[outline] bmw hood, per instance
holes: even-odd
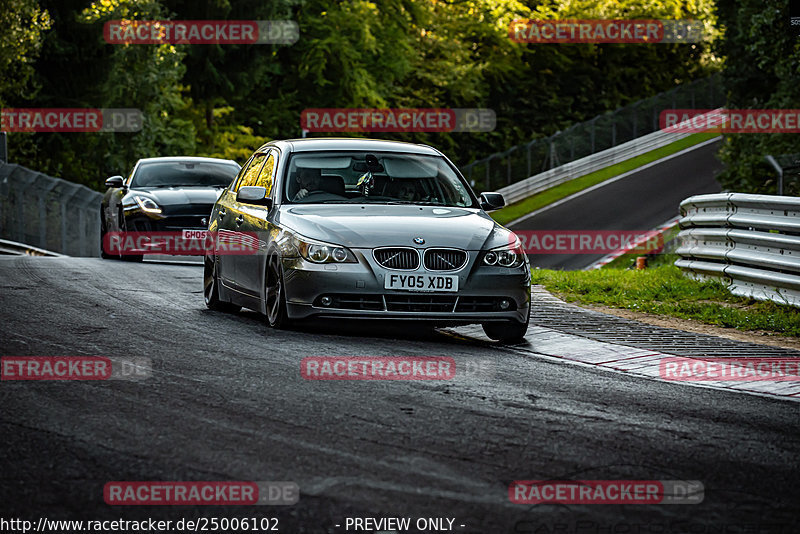
[[[279,220],[280,225],[309,238],[353,248],[373,248],[385,246],[408,246],[420,248],[435,247],[449,247],[470,250],[479,250],[485,247],[489,248],[509,243],[509,232],[480,210],[464,208],[409,205],[372,205],[368,204],[328,205],[292,205],[282,207]]]
[[[194,204],[206,204],[211,205],[215,203],[222,191],[222,188],[208,187],[160,187],[158,188],[143,188],[131,189],[128,194],[130,196],[139,195],[149,197],[156,201],[159,205],[164,206]]]

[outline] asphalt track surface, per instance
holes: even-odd
[[[439,330],[357,323],[314,324],[283,331],[270,330],[256,313],[227,314],[206,310],[202,300],[202,269],[194,266],[87,259],[21,257],[0,257],[0,350],[4,356],[106,356],[151,358],[154,375],[145,381],[1,382],[0,387],[2,450],[1,518],[112,519],[227,517],[278,517],[280,532],[343,533],[347,517],[455,517],[454,533],[797,532],[800,527],[800,417],[798,403],[648,380],[559,362],[520,350]],[[108,506],[102,499],[105,482],[134,481],[270,480],[297,482],[301,500],[293,506]],[[521,505],[508,502],[508,483],[522,479],[637,480],[700,480],[706,489],[703,503],[690,505]],[[460,365],[491,364],[492,373],[459,375],[448,381],[308,381],[300,378],[300,360],[307,356],[450,356]]]
[[[714,157],[721,143],[717,141],[634,172],[623,178],[543,210],[511,226],[511,230],[622,230],[643,231],[650,230],[678,215],[680,202],[693,195],[720,192],[720,187],[715,178],[724,166]],[[606,254],[534,254],[529,256],[532,266],[549,269],[568,270],[584,269]]]

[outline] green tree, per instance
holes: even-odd
[[[41,47],[43,33],[50,28],[51,24],[49,13],[41,8],[36,0],[1,0],[0,8],[0,108],[4,107],[9,99],[14,99],[33,94],[29,85],[29,81],[34,72],[33,66]]]
[[[800,40],[789,26],[789,0],[719,0],[720,22],[724,25],[725,36],[719,43],[719,52],[726,57],[723,78],[728,97],[727,107],[731,109],[800,109]],[[764,156],[800,153],[800,136],[796,134],[748,134],[726,134],[720,157],[728,169],[719,177],[723,187],[732,191],[773,194],[777,192],[775,171],[764,161]],[[800,183],[794,182],[785,190],[785,194],[800,195]]]

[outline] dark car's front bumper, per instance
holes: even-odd
[[[139,209],[132,209],[125,213],[125,222],[127,231],[146,232],[167,232],[180,231],[184,229],[201,230],[207,229],[213,204],[187,204],[189,205],[171,206],[165,207],[161,213],[153,215],[146,213]]]

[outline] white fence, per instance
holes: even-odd
[[[800,306],[800,197],[722,193],[690,197],[682,202],[678,254],[682,257],[674,264],[696,278],[716,277],[725,280],[734,294]]]

